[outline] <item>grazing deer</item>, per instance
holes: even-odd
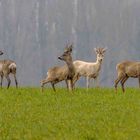
[[[71,55],[72,51],[72,44],[71,46],[66,48],[63,54],[59,57],[57,58],[66,62],[68,68],[67,79],[66,81],[68,81],[68,87],[70,91],[73,90],[73,79],[75,74],[75,70],[72,59]]]
[[[115,89],[117,94],[117,86],[120,81],[122,87],[122,91],[125,92],[124,85],[124,84],[128,79],[130,77],[134,78],[138,78],[139,80],[139,88],[140,86],[140,62],[127,61],[123,61],[125,62],[122,62],[118,64],[117,63],[116,70],[117,68],[118,77],[115,81]]]
[[[3,76],[4,77],[7,79],[8,83],[8,84],[7,88],[9,88],[11,81],[9,75],[11,72],[13,74],[15,79],[16,87],[18,87],[18,83],[16,77],[16,63],[14,61],[10,60],[0,60],[0,73],[1,79],[0,84],[2,89]],[[3,53],[4,52],[0,51],[0,55],[3,55]]]
[[[41,85],[42,89],[43,92],[44,85],[48,83],[51,83],[53,90],[56,91],[55,88],[55,84],[61,81],[65,80],[67,85],[67,89],[69,87],[71,88],[69,85],[68,87],[68,82],[67,81],[69,73],[69,70],[67,65],[63,65],[65,66],[59,66],[61,67],[57,66],[49,69],[47,73],[47,77],[41,81]],[[72,49],[72,45],[68,46],[67,44],[66,48],[67,48],[64,53],[65,57],[64,55],[65,58],[61,58],[66,60],[63,61],[71,61],[70,60]],[[60,56],[59,59],[61,59]],[[71,62],[67,62],[69,63]]]
[[[73,82],[73,86],[75,83],[81,76],[86,77],[86,82],[87,80],[86,84],[88,90],[89,87],[89,83],[91,78],[94,78],[96,82],[96,86],[98,86],[99,83],[98,82],[99,73],[101,69],[102,61],[104,57],[104,54],[106,50],[106,48],[97,48],[93,49],[95,50],[97,57],[96,62],[88,62],[77,60],[73,62],[75,69],[75,74]]]

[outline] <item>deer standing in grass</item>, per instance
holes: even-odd
[[[0,85],[2,89],[2,84],[4,76],[7,80],[8,82],[7,88],[9,88],[11,82],[10,77],[9,78],[10,73],[14,75],[15,83],[16,83],[16,87],[18,87],[18,84],[16,76],[16,63],[14,61],[10,60],[0,60],[0,74],[1,78]],[[1,53],[0,51],[0,55],[4,54],[2,53],[4,52]]]
[[[140,62],[126,61],[124,61],[122,62],[118,64],[117,63],[116,70],[117,68],[118,77],[115,81],[115,89],[117,94],[117,86],[119,82],[121,83],[122,91],[125,92],[124,85],[124,84],[128,79],[130,77],[134,78],[138,78],[139,82],[139,88],[140,86]]]
[[[73,62],[75,69],[75,74],[73,82],[73,87],[75,83],[81,76],[86,77],[86,84],[88,90],[89,87],[89,83],[91,78],[94,78],[96,82],[96,86],[99,86],[98,80],[100,69],[101,71],[101,67],[104,56],[104,54],[106,50],[106,48],[97,48],[93,49],[95,50],[97,57],[96,62],[88,62],[77,60]]]
[[[43,92],[44,85],[48,83],[51,83],[53,90],[56,91],[55,88],[55,84],[61,81],[65,80],[65,81],[67,85],[67,89],[68,87],[70,91],[71,90],[73,89],[71,82],[72,84],[72,80],[71,80],[74,74],[74,69],[73,67],[71,54],[72,52],[72,45],[67,45],[63,55],[59,57],[58,58],[65,61],[67,64],[68,65],[60,66],[61,67],[57,66],[49,69],[47,73],[47,77],[41,81],[41,85],[42,89]],[[68,83],[69,80],[69,85]]]
[[[70,91],[73,90],[73,80],[75,73],[75,69],[73,64],[72,55],[71,57],[72,49],[72,45],[69,47],[67,47],[62,55],[57,58],[59,59],[66,62],[68,69],[67,77],[66,82],[68,82],[67,85],[68,83],[68,88]]]

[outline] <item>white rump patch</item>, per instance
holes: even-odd
[[[9,66],[9,68],[16,68],[16,64],[15,63],[11,63]]]
[[[1,63],[0,65],[0,71],[2,71],[2,69],[3,65]]]

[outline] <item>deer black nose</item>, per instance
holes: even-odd
[[[59,55],[58,59],[62,60],[62,59]]]
[[[101,63],[103,59],[101,58],[99,60]]]
[[[3,53],[4,52],[0,51],[0,55],[3,55]]]

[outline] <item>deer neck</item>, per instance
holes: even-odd
[[[101,67],[102,61],[100,61],[97,59],[95,63],[96,63],[98,71],[102,68]]]
[[[72,79],[75,73],[74,67],[72,59],[70,61],[66,61],[66,63],[68,67],[68,79]]]
[[[72,61],[67,61],[66,63],[68,67],[68,68],[71,72],[74,68],[73,61],[71,60]]]

